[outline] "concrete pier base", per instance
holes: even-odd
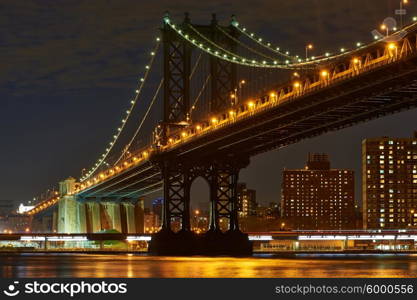
[[[238,256],[243,255],[252,255],[252,246],[248,239],[248,235],[236,230],[237,231],[220,232],[222,231],[210,231],[202,235],[198,235],[189,231],[180,231],[176,234],[170,230],[162,230],[153,235],[149,247],[149,253],[156,255],[234,255]]]

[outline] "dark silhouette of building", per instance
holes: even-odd
[[[248,189],[246,185],[246,183],[238,183],[237,189],[238,205],[238,212],[240,217],[243,217],[252,216],[256,215],[257,201],[256,203],[256,191],[252,189]]]
[[[160,221],[162,220],[163,206],[163,199],[164,198],[160,197],[155,199],[152,201],[152,211],[154,215],[158,216],[158,217]]]
[[[355,224],[354,220],[355,214],[354,187],[354,172],[351,170],[331,169],[329,160],[327,154],[309,154],[308,161],[304,169],[284,170],[282,188],[281,215],[286,221],[286,226],[295,229],[313,230],[316,229],[328,230],[355,229]]]
[[[366,139],[362,142],[362,183],[363,205],[363,223],[365,229],[394,229],[417,228],[417,133],[416,131],[413,138],[394,138],[386,137]]]

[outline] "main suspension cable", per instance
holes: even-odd
[[[278,63],[276,59],[272,63],[264,60],[260,64],[255,60],[245,58],[229,51],[218,45],[203,35],[197,30],[190,25],[189,26],[194,32],[208,43],[214,46],[215,48],[214,50],[209,47],[207,47],[202,43],[192,38],[186,33],[185,33],[180,29],[178,29],[176,25],[171,23],[169,19],[165,19],[166,24],[168,24],[178,34],[187,41],[198,48],[211,55],[226,61],[236,64],[247,66],[263,68],[291,69],[315,68],[311,65],[317,62],[311,62],[308,64],[304,63],[292,64],[291,65],[289,60],[285,61],[285,64]],[[222,53],[218,52],[219,49]]]
[[[240,27],[239,23],[235,20],[233,20],[231,24],[243,34],[250,39],[255,42],[259,45],[273,52],[290,59],[296,59],[298,58],[290,55],[289,56],[289,52],[285,52],[280,51],[280,47],[276,46],[272,46],[272,44],[268,42],[266,43],[262,42],[265,40],[263,38],[259,37],[254,33],[250,33],[250,34],[247,32],[246,27]]]
[[[145,67],[145,71],[144,76],[139,79],[139,85],[135,92],[135,96],[133,100],[129,103],[131,104],[128,110],[126,110],[126,117],[123,118],[121,125],[117,129],[117,131],[109,145],[104,152],[100,157],[95,164],[85,175],[80,178],[81,183],[90,177],[94,174],[94,173],[103,163],[108,156],[110,152],[113,148],[121,134],[126,125],[126,124],[129,119],[142,91],[149,74],[154,62],[155,58],[160,46],[161,39],[158,36],[156,39],[156,44],[151,52],[150,51],[151,58],[149,62]]]
[[[140,123],[133,136],[130,140],[127,145],[124,149],[122,153],[119,157],[114,164],[115,165],[123,158],[126,153],[130,148],[133,142],[139,133],[153,106],[156,100],[165,79],[161,79],[156,91],[143,117],[142,118]]]
[[[197,104],[209,81],[211,76],[210,77],[210,73],[209,75],[207,75],[206,79],[203,84],[202,88],[200,89],[199,93],[196,98],[191,107],[189,113],[190,118],[191,120],[192,113],[195,109]]]
[[[224,35],[236,43],[237,43],[248,50],[258,55],[268,59],[275,60],[276,58],[269,56],[256,50],[242,42],[238,39],[232,36],[224,30],[219,26],[217,26],[217,29],[223,33]]]

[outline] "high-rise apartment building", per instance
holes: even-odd
[[[329,160],[327,154],[309,154],[308,161],[304,169],[284,169],[283,174],[281,208],[281,216],[286,220],[287,226],[293,229],[306,230],[331,230],[354,229],[355,225],[354,219],[355,215],[354,186],[354,173],[352,170],[338,169],[331,169]]]
[[[240,217],[244,217],[256,215],[256,209],[257,205],[256,198],[256,191],[252,189],[248,189],[245,183],[238,183],[237,191],[238,203],[238,212]]]
[[[417,131],[412,138],[391,138],[387,137],[366,139],[362,142],[362,186],[363,208],[363,223],[365,229],[396,229],[417,228]]]

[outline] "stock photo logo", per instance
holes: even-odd
[[[21,293],[26,294],[54,294],[69,295],[71,298],[78,294],[127,294],[127,283],[108,283],[104,281],[91,283],[85,282],[84,281],[78,282],[67,283],[51,282],[53,283],[43,282],[34,281],[25,283]],[[14,281],[13,284],[9,284],[6,289],[3,290],[3,292],[6,296],[13,297],[18,295],[21,291],[17,287],[20,281]]]
[[[6,289],[3,291],[5,295],[10,296],[8,297],[13,297],[19,294],[21,292],[17,289],[17,285],[20,283],[18,281],[14,281],[13,284],[8,285],[7,289]]]

